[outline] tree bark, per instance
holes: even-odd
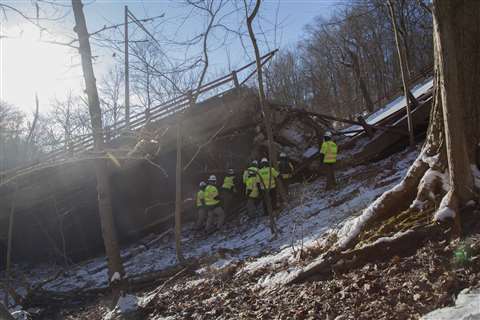
[[[480,36],[480,3],[472,0],[468,1],[437,0],[433,2],[434,38],[434,50],[438,57],[437,64],[439,79],[445,137],[445,142],[450,182],[450,189],[444,199],[443,204],[455,212],[457,232],[460,232],[460,217],[459,208],[474,197],[474,186],[471,168],[472,162],[468,156],[476,153],[468,151],[474,149],[476,145],[468,145],[465,133],[465,123],[472,120],[467,118],[467,114],[478,114],[479,105],[478,94],[476,101],[467,95],[471,86],[478,87],[478,83],[473,83],[466,81],[469,73],[478,72],[480,54],[477,46],[468,42],[472,41],[477,42]],[[470,60],[472,56],[477,60]],[[473,108],[477,110],[468,111]]]
[[[347,50],[350,56],[352,63],[352,67],[354,75],[358,83],[358,86],[360,90],[365,101],[366,107],[367,109],[370,113],[374,111],[374,106],[369,92],[364,78],[363,77],[361,73],[359,60],[357,54],[348,48]]]
[[[15,320],[15,319],[10,313],[6,307],[6,306],[0,303],[0,319],[5,320]]]
[[[72,0],[72,4],[76,25],[74,29],[78,36],[79,40],[79,49],[81,57],[82,67],[85,82],[92,127],[95,151],[99,153],[103,151],[104,147],[104,143],[101,111],[95,77],[92,62],[92,57],[91,50],[87,28],[81,0]],[[102,229],[102,234],[104,241],[108,263],[109,271],[109,281],[117,273],[120,277],[119,281],[124,275],[124,271],[117,240],[114,220],[111,202],[111,192],[109,183],[108,170],[106,160],[98,158],[95,162],[95,172],[97,180],[98,206]]]
[[[10,283],[11,269],[10,271],[11,265],[12,244],[13,236],[14,221],[15,215],[16,197],[18,188],[16,187],[14,192],[10,210],[9,221],[8,232],[7,253],[6,262],[5,275],[6,279],[5,284],[5,300],[4,302],[6,307],[8,308],[9,298]]]
[[[176,176],[176,186],[175,209],[175,244],[177,261],[180,263],[184,263],[185,260],[182,252],[181,245],[181,225],[182,203],[182,157],[181,159],[182,151],[182,141],[181,118],[181,114],[177,114],[177,128],[176,137],[177,141]]]
[[[255,34],[253,28],[253,22],[257,14],[261,4],[261,0],[256,0],[255,6],[250,16],[248,13],[248,7],[246,1],[244,0],[244,2],[247,20],[247,26],[249,34],[255,54],[258,83],[259,101],[268,140],[268,148],[270,167],[276,166],[277,160],[275,148],[273,141],[273,131],[271,123],[271,115],[270,108],[266,102],[266,99],[263,81],[263,74],[261,61],[261,57]],[[278,231],[276,227],[275,217],[275,213],[273,212],[271,200],[268,191],[264,194],[266,195],[267,208],[270,220],[270,230],[275,237]],[[282,197],[286,202],[286,199],[282,193]]]

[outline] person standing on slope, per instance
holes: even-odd
[[[207,215],[206,232],[212,232],[214,223],[216,226],[218,230],[223,226],[225,215],[221,205],[221,201],[219,198],[219,192],[216,186],[217,180],[215,175],[211,175],[208,180],[207,185],[204,192],[205,204],[207,211]]]
[[[332,133],[328,131],[324,133],[324,140],[321,145],[320,150],[322,166],[326,176],[326,190],[330,190],[336,186],[335,170],[335,166],[336,162],[338,149],[336,143],[332,139]]]
[[[260,165],[260,169],[258,170],[259,182],[261,188],[263,201],[264,210],[264,214],[268,216],[267,195],[268,194],[272,206],[272,210],[277,210],[277,193],[276,186],[277,184],[276,179],[278,178],[279,174],[277,170],[269,165],[269,162],[267,158],[262,158]]]
[[[288,187],[290,183],[291,178],[293,177],[294,167],[292,163],[284,152],[281,152],[279,156],[278,166],[280,175],[288,194]]]
[[[195,230],[199,231],[200,230],[204,228],[204,225],[206,220],[207,214],[206,210],[204,192],[205,194],[205,189],[207,185],[204,181],[201,181],[199,185],[199,189],[197,193],[195,198],[197,213],[197,220],[195,226]]]
[[[233,208],[234,198],[236,191],[236,177],[234,169],[229,169],[227,170],[227,174],[224,178],[224,181],[222,185],[222,194],[223,206],[225,213],[227,216],[231,216],[233,213]]]
[[[247,202],[246,205],[247,209],[247,213],[250,218],[258,217],[257,213],[259,204],[261,199],[260,198],[260,190],[259,183],[258,168],[256,167],[246,169],[248,175],[245,180],[245,194],[247,198]]]

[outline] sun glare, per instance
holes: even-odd
[[[37,91],[41,99],[50,99],[54,96],[62,96],[70,89],[78,89],[80,82],[80,75],[79,68],[75,61],[72,49],[67,47],[44,42],[40,36],[39,30],[35,26],[24,25],[20,34],[14,37],[0,40],[1,44],[1,99],[16,105],[23,109],[30,110],[34,108],[34,95]],[[49,102],[44,100],[41,104],[47,106]]]

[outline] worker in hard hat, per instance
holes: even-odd
[[[225,217],[223,209],[221,205],[221,201],[219,197],[219,192],[216,186],[217,182],[217,179],[215,175],[211,175],[207,181],[207,185],[204,192],[205,204],[207,210],[207,214],[206,231],[208,232],[212,231],[214,223],[219,230],[223,225]]]
[[[335,166],[337,157],[337,153],[338,149],[336,143],[332,139],[332,132],[326,131],[324,135],[324,139],[321,145],[320,150],[322,166],[324,169],[326,176],[326,190],[330,190],[336,186],[335,171]]]
[[[251,167],[246,170],[247,176],[245,180],[245,194],[247,198],[247,213],[250,218],[257,217],[258,207],[261,201],[260,194],[259,178],[258,171],[258,167]]]
[[[204,227],[205,222],[207,217],[207,213],[205,203],[205,189],[207,185],[204,181],[201,181],[199,185],[199,189],[196,194],[195,200],[197,212],[197,218],[195,226],[195,230],[202,230]]]
[[[250,164],[247,169],[243,172],[243,180],[242,178],[243,184],[247,185],[246,184],[246,181],[248,177],[250,172],[252,171],[257,172],[258,170],[258,161],[256,160],[252,160]]]
[[[231,168],[227,170],[227,174],[225,175],[223,184],[222,185],[222,193],[223,207],[226,215],[231,215],[233,210],[233,205],[235,193],[237,192],[236,187],[236,175],[234,169]]]
[[[273,210],[276,210],[277,206],[277,197],[276,186],[277,184],[276,179],[278,178],[279,174],[275,168],[271,167],[267,158],[262,158],[260,163],[260,167],[258,171],[259,178],[260,182],[260,188],[261,188],[264,207],[264,214],[268,215],[267,204],[267,194],[269,196]]]
[[[281,152],[279,156],[278,167],[280,175],[281,178],[288,192],[288,186],[292,177],[293,177],[294,167],[292,163],[287,156],[286,152]]]

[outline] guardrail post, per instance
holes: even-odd
[[[240,85],[238,79],[237,73],[236,71],[232,71],[232,76],[235,87],[236,88],[238,88]]]
[[[195,103],[194,103],[193,99],[193,95],[192,90],[189,90],[187,93],[187,98],[189,102],[189,106],[192,107],[193,107]]]

